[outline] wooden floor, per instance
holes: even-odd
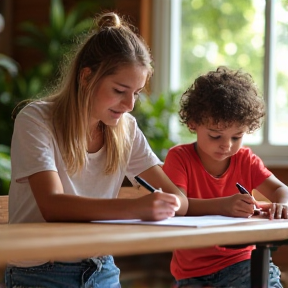
[[[115,263],[121,271],[120,275],[121,287],[124,288],[173,288],[174,284],[174,279],[170,272],[170,262],[172,254],[169,252],[167,253],[149,254],[124,257],[114,257]]]

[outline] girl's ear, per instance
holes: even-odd
[[[86,85],[88,81],[88,77],[89,77],[91,73],[91,69],[88,67],[86,67],[82,69],[80,73],[80,83],[84,86]]]

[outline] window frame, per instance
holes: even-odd
[[[180,17],[181,13],[181,0],[153,0],[152,28],[152,52],[155,59],[155,73],[152,80],[152,91],[157,95],[171,91],[176,91],[180,84],[179,78],[180,76],[180,61],[176,43],[180,41],[180,33],[177,33],[177,29],[180,29],[181,21]],[[273,167],[288,167],[288,145],[274,145],[270,144],[268,139],[269,129],[273,129],[270,123],[271,114],[269,109],[273,100],[273,90],[275,86],[274,68],[275,58],[275,25],[276,21],[275,8],[275,1],[271,0],[266,0],[265,11],[265,42],[264,71],[263,75],[264,79],[264,98],[266,103],[267,113],[263,126],[263,140],[261,144],[257,145],[249,145],[255,154],[261,158],[266,166]]]

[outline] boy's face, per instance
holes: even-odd
[[[237,153],[241,146],[243,137],[248,128],[234,124],[228,127],[220,124],[214,124],[200,125],[196,126],[195,130],[197,135],[197,147],[200,158],[210,158],[215,161],[223,161],[228,158]]]

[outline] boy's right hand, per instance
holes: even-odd
[[[231,196],[225,197],[223,197],[222,208],[224,212],[223,216],[238,217],[248,218],[251,217],[254,213],[254,205],[256,204],[256,200],[250,195],[244,194],[242,194],[238,193],[240,194],[235,194]]]

